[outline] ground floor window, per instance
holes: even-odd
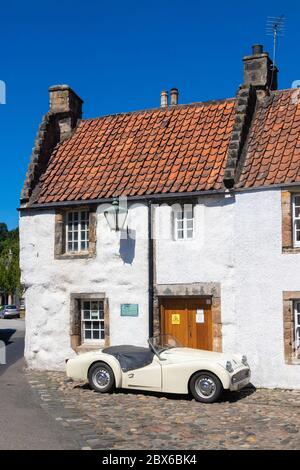
[[[99,345],[104,346],[109,346],[110,342],[109,325],[109,302],[104,292],[99,293],[72,293],[70,299],[70,333],[71,347],[77,352],[99,348]]]
[[[105,336],[104,319],[104,302],[99,300],[83,300],[81,303],[81,320],[82,342],[90,342],[95,341],[104,340]]]
[[[300,364],[300,291],[287,291],[283,293],[283,315],[284,337],[284,344],[285,362],[288,364]]]
[[[298,357],[300,353],[300,300],[295,300],[294,303],[294,345],[295,355]]]

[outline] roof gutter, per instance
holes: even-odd
[[[300,182],[294,182],[290,183],[281,183],[256,187],[242,188],[233,188],[230,190],[223,188],[219,190],[214,190],[170,193],[136,196],[128,196],[126,200],[136,202],[145,202],[151,200],[152,202],[157,201],[164,201],[182,198],[190,198],[208,195],[217,195],[256,191],[268,190],[286,188],[300,187]],[[18,211],[49,209],[59,207],[82,206],[99,204],[110,203],[114,201],[115,197],[110,198],[104,198],[89,200],[83,200],[63,201],[47,203],[35,204],[23,206],[17,208]]]
[[[229,192],[225,188],[220,190],[215,190],[199,191],[156,194],[151,195],[133,196],[128,196],[127,199],[129,201],[134,201],[138,202],[143,201],[149,201],[170,200],[176,198],[187,198],[198,197],[203,195],[224,194]],[[97,204],[110,203],[114,201],[118,197],[125,197],[123,194],[118,196],[109,198],[103,198],[88,200],[84,200],[62,201],[56,202],[35,204],[23,206],[17,208],[18,211],[29,210],[34,210],[61,207],[65,207],[77,205],[93,205]]]

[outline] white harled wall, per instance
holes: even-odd
[[[281,190],[277,189],[242,193],[236,196],[236,211],[234,241],[236,256],[235,278],[236,294],[237,346],[245,351],[248,356],[253,372],[253,381],[255,385],[260,386],[286,388],[300,388],[300,365],[286,365],[284,360],[283,325],[283,306],[282,291],[300,291],[300,254],[282,254],[281,224]]]
[[[120,232],[111,232],[105,218],[98,208],[97,215],[97,257],[89,259],[54,260],[54,241],[55,215],[54,211],[43,212],[33,215],[20,216],[20,252],[22,275],[22,280],[26,287],[26,336],[25,357],[29,367],[47,369],[62,369],[65,363],[65,359],[75,354],[70,345],[70,293],[104,293],[109,302],[110,326],[110,344],[128,344],[144,345],[148,334],[148,254],[147,231],[147,205],[137,204],[129,208],[129,228],[136,237],[135,241],[120,240]],[[139,303],[139,317],[120,317],[120,303]]]
[[[223,347],[223,352],[240,352],[247,355],[252,369],[252,381],[257,386],[291,388],[300,388],[300,365],[286,365],[284,359],[283,328],[283,310],[282,291],[300,291],[300,254],[282,254],[281,233],[281,189],[242,192],[238,193],[234,197],[212,196],[200,199],[195,211],[195,220],[196,236],[194,241],[157,240],[157,282],[163,284],[202,282],[220,282]],[[160,207],[157,214],[157,228],[170,217],[170,208]]]
[[[156,280],[158,284],[184,284],[198,282],[218,282],[221,286],[221,305],[223,348],[224,352],[239,352],[247,354],[252,370],[252,381],[256,386],[294,388],[300,388],[300,365],[286,365],[284,361],[282,291],[300,291],[300,254],[282,254],[281,243],[281,198],[280,189],[241,192],[231,196],[211,196],[201,197],[195,209],[195,238],[191,241],[173,241],[171,210],[169,206],[155,207],[156,259]],[[81,260],[54,260],[54,211],[22,216],[20,220],[22,278],[27,287],[26,296],[26,341],[25,356],[30,367],[53,369],[62,368],[66,357],[70,357],[74,353],[70,347],[70,293],[104,293],[109,300],[111,344],[130,343],[144,345],[148,336],[148,272],[147,205],[137,204],[129,208],[129,229],[135,232],[136,242],[129,246],[120,241],[120,235],[110,231],[103,215],[98,207],[97,238],[97,255],[95,259]],[[120,303],[138,303],[140,310],[139,317],[120,317]]]

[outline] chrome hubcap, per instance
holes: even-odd
[[[102,368],[104,369],[99,369],[94,372],[93,377],[93,381],[95,385],[99,388],[105,388],[108,384],[110,380],[110,376],[109,372],[106,369]]]
[[[214,394],[216,390],[216,386],[215,383],[211,377],[202,376],[196,381],[195,386],[196,391],[199,396],[203,398],[211,398]]]

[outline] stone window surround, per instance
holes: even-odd
[[[180,284],[157,284],[154,289],[153,329],[153,334],[157,335],[161,333],[161,321],[160,308],[163,299],[180,297],[203,298],[211,298],[211,305],[213,328],[213,351],[218,352],[222,352],[222,333],[221,310],[221,288],[220,283],[208,282],[200,282],[202,283]]]
[[[55,259],[80,259],[91,258],[96,255],[96,239],[97,211],[97,206],[84,206],[70,206],[66,208],[62,208],[56,209],[55,216],[55,232],[54,251],[54,255]],[[75,211],[84,210],[89,212],[89,247],[88,251],[84,252],[70,253],[65,251],[65,234],[66,214],[70,211]]]
[[[110,343],[109,322],[109,306],[108,299],[104,293],[72,293],[70,297],[70,336],[71,346],[74,351],[78,353],[85,352],[97,349],[101,346],[109,347]],[[96,300],[104,302],[104,323],[105,339],[96,343],[82,343],[81,334],[81,310],[79,306],[79,301],[83,300]]]
[[[294,187],[296,188],[282,189],[281,194],[282,223],[282,253],[300,253],[300,247],[295,247],[293,244],[293,205],[292,200],[295,193],[300,193],[300,187]]]
[[[295,300],[300,300],[300,291],[283,291],[283,322],[284,344],[284,356],[286,364],[295,365],[300,365],[300,357],[296,358],[293,349],[294,333],[294,306],[293,304]]]

